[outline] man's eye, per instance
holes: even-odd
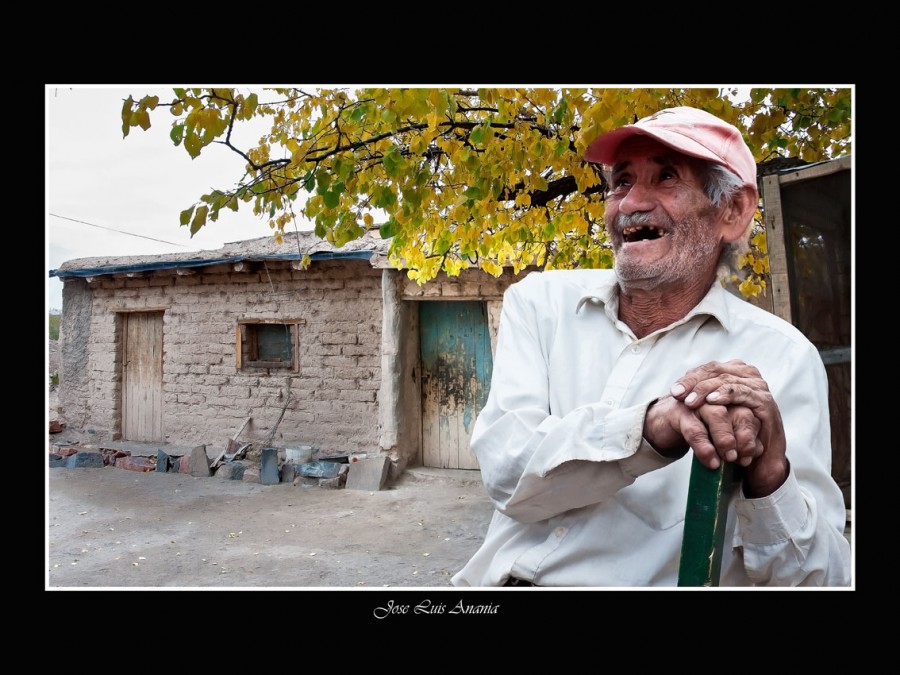
[[[677,178],[677,173],[673,170],[664,170],[660,172],[660,180],[668,180]]]

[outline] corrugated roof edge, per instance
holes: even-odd
[[[87,277],[113,274],[200,267],[249,261],[280,260],[284,261],[299,260],[306,254],[314,261],[338,259],[370,259],[377,254],[384,255],[389,245],[386,241],[368,234],[349,243],[345,247],[337,248],[308,231],[295,234],[286,232],[281,245],[271,236],[230,243],[215,251],[197,251],[185,253],[138,256],[83,258],[65,262],[60,268],[49,271],[49,277]],[[277,252],[286,249],[291,252]]]
[[[87,277],[120,273],[127,273],[199,267],[221,264],[237,263],[247,261],[290,260],[300,260],[302,256],[297,254],[281,254],[277,255],[250,255],[215,258],[173,261],[148,262],[144,263],[63,269],[50,270],[49,276],[62,278],[69,277]],[[323,252],[308,254],[312,260],[348,259],[369,259],[377,253],[368,249],[367,251]]]

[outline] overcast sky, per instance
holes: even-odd
[[[228,242],[271,235],[272,231],[243,205],[239,212],[223,211],[217,222],[210,222],[191,239],[188,227],[179,226],[179,214],[212,188],[230,188],[242,175],[244,162],[236,154],[220,146],[208,147],[193,161],[182,147],[175,147],[169,138],[172,117],[161,109],[151,116],[152,127],[147,131],[132,127],[127,138],[123,138],[120,118],[123,101],[130,95],[136,98],[155,92],[162,101],[172,100],[172,88],[121,85],[80,87],[61,85],[46,88],[46,263],[46,300],[48,309],[62,309],[62,282],[48,273],[64,262],[78,258],[109,255],[144,255],[215,249]]]

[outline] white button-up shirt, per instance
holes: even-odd
[[[641,436],[647,405],[668,393],[674,381],[690,369],[711,361],[742,360],[758,368],[779,406],[785,429],[790,473],[786,482],[769,497],[745,499],[736,483],[730,496],[720,586],[850,585],[850,546],[843,534],[845,511],[842,494],[831,476],[830,424],[826,373],[816,348],[791,324],[727,292],[717,283],[685,318],[639,340],[618,317],[618,287],[612,270],[534,272],[509,288],[504,297],[489,397],[474,426],[471,445],[479,461],[484,484],[496,508],[483,545],[451,582],[458,586],[496,586],[512,575],[545,586],[629,587],[676,586],[692,454],[673,460],[662,457]]]

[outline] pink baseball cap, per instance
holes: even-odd
[[[746,185],[756,188],[756,163],[739,130],[732,125],[711,114],[699,109],[683,106],[664,109],[635,123],[604,133],[590,143],[583,158],[588,161],[612,165],[622,141],[636,135],[646,135],[683,154],[711,161],[724,166],[739,176]]]

